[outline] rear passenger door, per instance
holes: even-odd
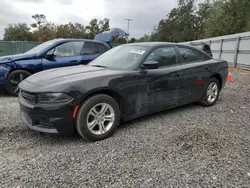
[[[199,51],[193,48],[189,48],[188,46],[178,46],[178,51],[180,58],[180,63],[182,67],[181,76],[182,84],[184,91],[185,95],[181,100],[181,104],[185,104],[199,100],[203,93],[205,85],[208,80],[210,75],[210,71],[207,67],[206,62],[205,55]]]
[[[85,42],[84,44],[81,52],[82,58],[81,64],[87,64],[99,56],[103,53],[107,51],[108,49],[107,47],[100,43],[90,42]]]

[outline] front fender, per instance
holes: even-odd
[[[41,61],[43,60],[40,59],[28,59],[30,60],[26,60],[16,61],[15,63],[15,67],[13,68],[18,69],[23,69],[28,71],[32,73],[36,73],[42,71],[42,65]]]
[[[4,85],[6,82],[8,72],[12,69],[11,68],[10,66],[0,65],[0,85]]]

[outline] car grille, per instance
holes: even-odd
[[[37,98],[36,94],[31,93],[23,91],[21,91],[21,95],[24,100],[31,104],[36,104],[37,100]]]

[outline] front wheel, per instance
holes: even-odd
[[[8,75],[6,86],[6,89],[8,93],[14,96],[18,96],[19,91],[18,84],[26,78],[31,75],[31,73],[27,71],[23,70],[16,70],[12,72]]]
[[[217,79],[215,78],[211,78],[205,91],[200,102],[201,105],[206,106],[211,106],[215,104],[218,99],[220,90],[220,85]]]
[[[116,101],[116,100],[111,97],[107,95],[102,94],[98,94],[91,97],[84,102],[81,106],[77,114],[76,123],[76,129],[78,134],[84,138],[90,141],[97,141],[102,140],[109,137],[113,134],[117,127],[119,123],[120,119],[120,111],[119,106]]]

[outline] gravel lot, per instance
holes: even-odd
[[[30,130],[19,120],[19,108],[16,98],[0,95],[0,187],[113,187],[117,188],[124,187],[242,187],[250,187],[250,72],[244,71],[237,71],[232,74],[234,82],[228,84],[221,94],[219,101],[215,106],[207,108],[194,104],[181,107],[128,122],[120,126],[114,136],[104,141],[93,143],[89,143],[76,136],[68,137],[52,135],[44,135]]]

